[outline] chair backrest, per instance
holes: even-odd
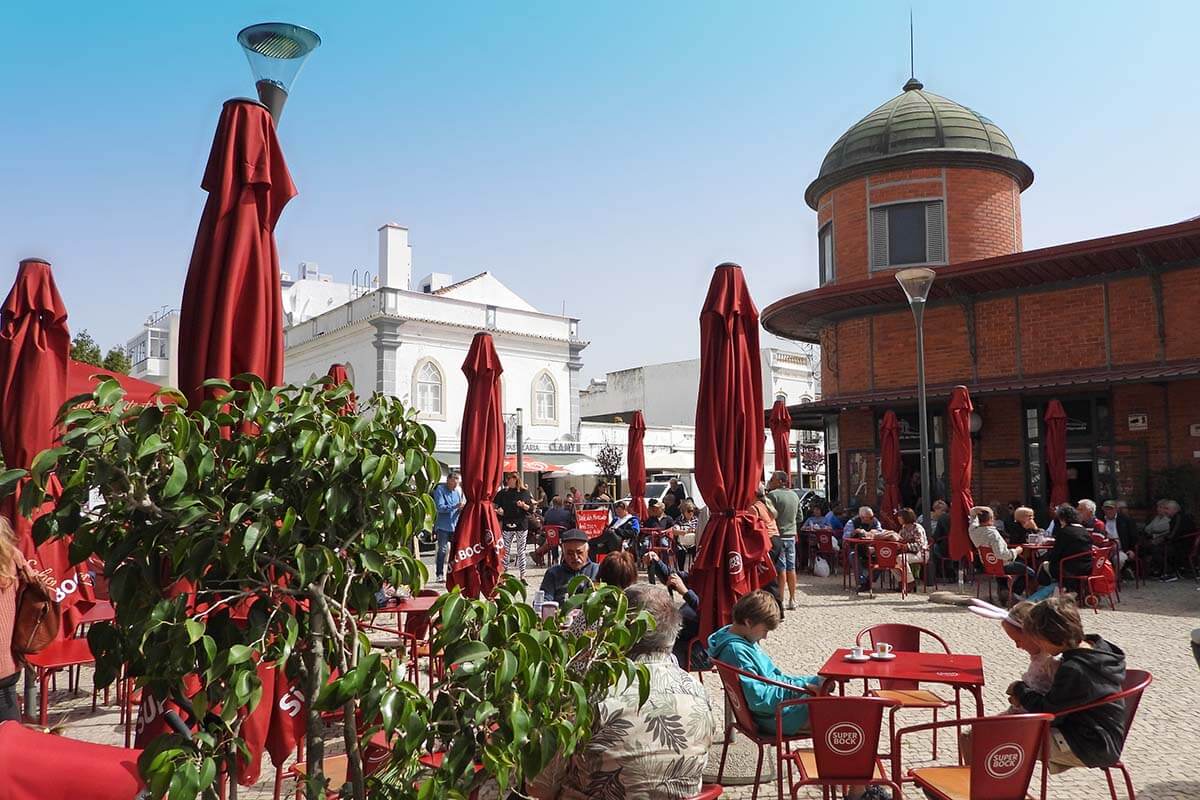
[[[734,721],[736,726],[744,732],[754,734],[758,733],[757,724],[746,702],[740,679],[743,674],[753,678],[752,673],[747,673],[731,665],[713,658],[712,663],[720,677],[727,701],[734,713]]]
[[[1127,670],[1121,694],[1124,698],[1126,719],[1125,732],[1127,737],[1131,728],[1143,694],[1152,681],[1152,675],[1148,671],[1140,670]]]
[[[900,544],[889,540],[877,540],[873,547],[874,551],[873,564],[877,567],[883,569],[896,569],[898,566],[898,562],[900,554]]]
[[[834,779],[850,782],[870,780],[875,774],[884,707],[895,706],[895,702],[878,698],[851,696],[822,696],[801,698],[800,702],[808,707],[814,753],[819,777],[823,780]]]
[[[1099,546],[1107,546],[1110,541],[1107,536],[1092,531],[1090,535],[1093,544]]]
[[[995,577],[1000,577],[1005,575],[1002,562],[999,557],[995,554],[990,546],[985,545],[981,545],[977,547],[979,555],[985,574]]]
[[[700,793],[685,800],[716,800],[723,795],[723,787],[717,784],[706,784],[702,786]]]
[[[937,642],[945,653],[951,653],[950,648],[940,636],[926,628],[900,623],[882,623],[864,628],[856,637],[855,645],[862,645],[864,637],[868,639],[872,649],[880,642],[891,644],[894,651],[905,652],[921,652],[921,637],[926,636]],[[919,682],[903,680],[879,680],[882,689],[914,689],[919,686]]]
[[[970,797],[985,798],[992,800],[1025,800],[1033,772],[1043,753],[1053,715],[1045,714],[1001,715],[972,721],[972,735],[970,773]]]
[[[834,553],[833,540],[833,536],[832,531],[822,530],[817,532],[816,536],[818,553],[825,554],[830,554]]]
[[[552,546],[558,546],[560,542],[560,536],[563,529],[561,526],[553,525],[547,525],[543,527],[546,538],[546,544]]]

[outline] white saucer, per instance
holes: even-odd
[[[886,661],[895,659],[896,657],[895,653],[881,654],[872,652],[869,657],[870,658],[875,660]]]
[[[871,657],[865,654],[861,657],[856,657],[849,653],[844,655],[844,660],[849,662],[856,663],[864,663],[870,661]]]

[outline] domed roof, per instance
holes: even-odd
[[[1024,191],[1033,181],[1033,171],[1019,159],[1009,137],[990,119],[956,102],[924,90],[922,82],[912,78],[903,86],[904,92],[880,106],[846,131],[829,150],[821,166],[818,176],[807,189],[804,199],[815,209],[820,196],[834,186],[848,179],[877,171],[915,166],[986,166],[1010,173]]]

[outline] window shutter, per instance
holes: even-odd
[[[888,244],[888,215],[886,206],[879,208],[872,208],[870,214],[870,265],[872,269],[879,268],[885,268],[889,265]]]
[[[927,262],[932,263],[942,263],[946,262],[945,249],[944,203],[940,201],[934,201],[925,204],[926,220],[926,240]]]

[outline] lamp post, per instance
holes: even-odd
[[[249,26],[238,32],[237,39],[247,57],[254,77],[260,101],[267,107],[277,126],[292,85],[307,58],[321,43],[320,37],[310,29],[289,23],[269,22]]]
[[[524,448],[523,433],[523,413],[521,408],[516,408],[516,416],[515,435],[516,443],[516,469],[519,484],[523,485]]]
[[[928,526],[932,504],[930,475],[926,387],[923,328],[923,317],[926,301],[936,276],[934,270],[926,268],[913,268],[898,271],[895,277],[905,293],[914,317],[916,332],[918,412],[919,417],[920,463],[923,514]]]

